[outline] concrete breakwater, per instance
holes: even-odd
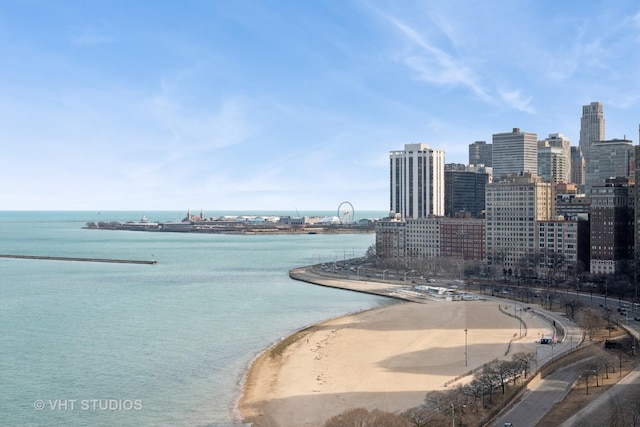
[[[43,256],[29,255],[0,254],[0,258],[23,259],[48,260],[59,261],[70,261],[93,262],[129,264],[142,264],[153,265],[158,264],[156,260],[147,261],[145,260],[137,260],[115,259],[94,258],[76,257]]]

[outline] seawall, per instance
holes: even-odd
[[[48,256],[24,255],[0,254],[0,258],[21,259],[43,260],[64,261],[96,262],[108,263],[112,263],[141,264],[153,265],[158,264],[156,260],[147,261],[145,260],[110,259],[98,258],[70,257]]]

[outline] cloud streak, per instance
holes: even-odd
[[[521,111],[531,114],[535,114],[535,109],[531,105],[532,97],[524,97],[518,89],[513,91],[505,92],[500,92],[500,95],[503,101],[510,106],[515,109]]]
[[[479,98],[487,102],[491,100],[484,88],[478,83],[478,79],[472,69],[461,60],[429,43],[423,36],[411,27],[397,19],[388,17],[389,22],[401,32],[411,44],[407,52],[400,54],[400,58],[407,66],[415,71],[421,80],[439,85],[456,86],[461,86],[470,90]]]

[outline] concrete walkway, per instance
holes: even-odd
[[[508,411],[500,416],[493,425],[496,427],[501,427],[507,422],[511,422],[514,426],[523,427],[534,427],[551,409],[556,403],[561,401],[570,390],[572,386],[579,376],[588,360],[586,360],[570,365],[555,372],[545,378],[539,381]]]

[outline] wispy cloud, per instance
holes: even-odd
[[[505,91],[500,92],[500,95],[503,101],[513,108],[531,114],[535,114],[535,109],[531,105],[532,97],[524,97],[519,90],[515,90],[507,92]]]
[[[485,101],[490,101],[490,97],[485,90],[479,83],[474,71],[462,60],[433,45],[415,29],[395,18],[390,17],[386,18],[412,43],[407,52],[399,54],[404,63],[416,72],[421,80],[441,85],[462,86],[471,90],[476,96]]]

